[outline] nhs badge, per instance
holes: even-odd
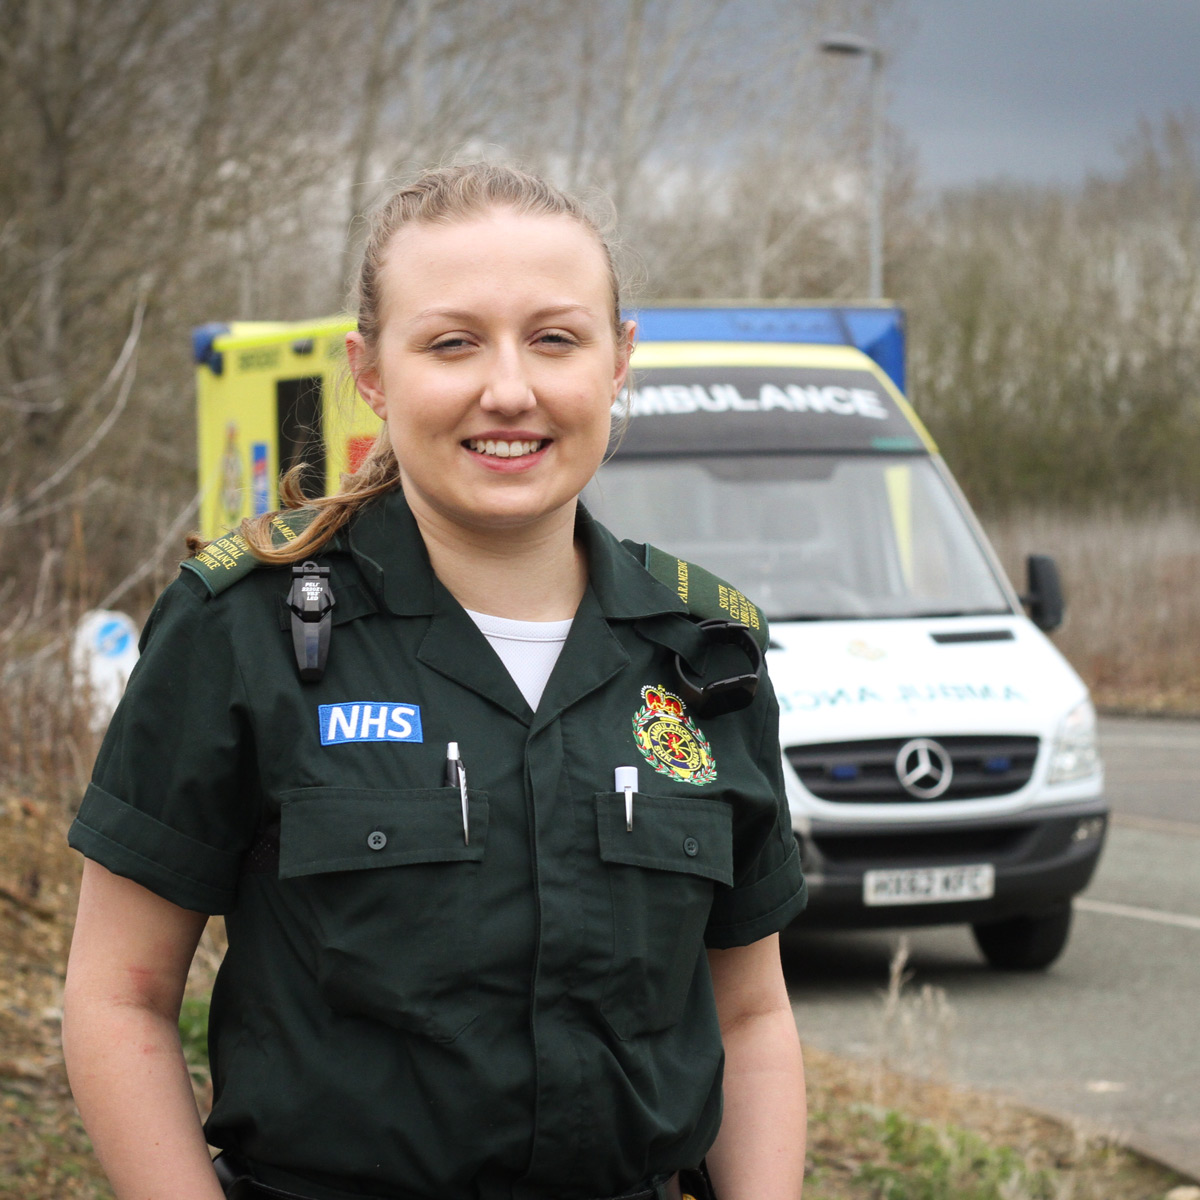
[[[395,702],[345,702],[319,706],[321,744],[326,746],[352,742],[423,742],[423,736],[420,709],[418,705]]]

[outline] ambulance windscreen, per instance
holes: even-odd
[[[707,365],[706,366],[637,369],[631,388],[619,398],[615,411],[619,418],[627,404],[630,421],[615,453],[620,457],[678,453],[747,452],[760,451],[923,452],[923,442],[899,405],[870,371],[791,367],[724,367]]]
[[[965,516],[931,458],[925,455],[756,454],[616,459],[605,465],[583,494],[589,510],[618,537],[649,542],[674,555],[699,564],[736,585],[774,620],[867,619],[1011,613],[1005,591]]]

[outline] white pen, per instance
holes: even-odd
[[[633,826],[633,795],[638,789],[638,769],[629,765],[615,768],[614,787],[616,791],[624,793],[626,822],[627,831],[632,832]]]
[[[465,771],[465,767],[461,759],[457,742],[449,742],[447,748],[445,777],[444,786],[457,786],[460,790],[464,844],[469,844],[469,805]]]

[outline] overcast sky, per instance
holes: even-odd
[[[901,127],[918,150],[922,183],[934,187],[1002,176],[1016,180],[1071,183],[1082,180],[1089,170],[1111,170],[1119,165],[1117,146],[1143,116],[1157,120],[1164,112],[1190,109],[1200,117],[1200,0],[906,0],[912,20],[908,36],[886,68],[890,119]]]

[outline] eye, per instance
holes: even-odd
[[[578,339],[571,334],[561,330],[549,330],[541,333],[537,336],[537,340],[540,345],[554,349],[567,349],[579,345]]]
[[[467,348],[471,344],[466,336],[458,334],[454,334],[432,340],[427,347],[430,351],[437,352],[450,353]]]

